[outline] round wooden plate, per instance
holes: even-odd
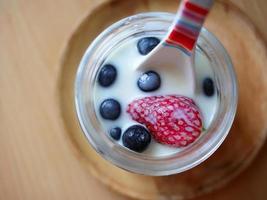
[[[239,88],[239,100],[237,114],[232,128],[229,135],[223,144],[210,158],[200,165],[189,171],[176,175],[161,177],[155,177],[139,175],[127,172],[112,165],[99,156],[90,146],[84,136],[78,124],[75,112],[73,88],[76,71],[80,60],[85,50],[93,39],[103,30],[108,26],[122,18],[139,12],[158,11],[174,12],[178,5],[177,0],[112,0],[100,5],[86,16],[74,31],[68,41],[65,47],[61,62],[61,67],[58,90],[62,116],[64,120],[67,132],[65,137],[69,137],[75,148],[77,150],[76,155],[80,157],[81,164],[88,168],[88,172],[94,175],[101,181],[109,187],[120,193],[139,199],[180,199],[189,198],[206,193],[224,185],[232,179],[246,167],[252,160],[264,142],[266,137],[267,121],[267,108],[266,104],[267,94],[267,83],[265,78],[267,58],[266,46],[252,24],[245,15],[232,5],[222,2],[216,2],[205,25],[209,30],[215,34],[227,49],[233,61],[238,78]]]

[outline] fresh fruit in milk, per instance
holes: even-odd
[[[121,128],[117,127],[110,129],[109,133],[111,137],[115,140],[119,140],[121,136],[121,131],[122,133]]]
[[[120,104],[117,100],[113,99],[107,99],[103,101],[100,106],[100,112],[101,116],[105,119],[111,120],[115,120],[119,117],[121,112],[121,108]]]
[[[145,92],[151,92],[156,90],[160,87],[161,83],[161,79],[159,74],[157,72],[153,71],[149,71],[147,72],[146,72],[139,77],[137,84],[140,90],[144,91]]]
[[[116,79],[117,74],[117,70],[116,69],[113,65],[109,64],[107,64],[102,67],[98,76],[98,81],[101,86],[106,87],[110,86]]]
[[[175,147],[183,147],[188,145],[195,141],[199,137],[202,130],[202,121],[200,111],[192,99],[183,96],[173,95],[169,95],[165,96],[151,96],[136,100],[129,104],[127,111],[131,116],[134,120],[146,126],[157,142]]]
[[[130,127],[124,132],[122,139],[123,143],[123,145],[126,147],[132,150],[137,152],[141,152],[145,150],[148,146],[150,144],[151,138],[150,132],[144,127],[139,125],[134,125]]]
[[[203,130],[209,127],[216,112],[217,102],[216,87],[214,81],[214,77],[211,66],[207,57],[199,51],[196,51],[195,60],[196,66],[196,80],[197,88],[195,97],[187,97],[187,88],[183,83],[183,78],[178,75],[166,73],[163,68],[156,71],[137,72],[136,67],[160,41],[158,37],[133,38],[113,50],[107,57],[98,73],[97,82],[94,92],[94,99],[97,116],[103,128],[112,140],[132,151],[152,155],[167,155],[181,151],[183,148],[195,142],[204,133]]]
[[[142,38],[138,41],[137,46],[138,50],[141,55],[146,55],[156,47],[160,42],[160,40],[158,38],[154,37],[144,37],[146,38]]]
[[[215,91],[214,90],[214,85],[213,80],[209,77],[208,77],[204,79],[203,82],[203,92],[206,94],[204,95],[211,97],[209,96],[213,96]]]

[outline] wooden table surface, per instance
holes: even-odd
[[[2,94],[0,100],[0,199],[10,200],[25,199],[85,199],[112,200],[129,199],[112,192],[92,177],[84,167],[80,164],[71,144],[62,133],[64,126],[63,122],[60,118],[60,111],[56,104],[56,82],[51,80],[57,80],[61,53],[65,42],[81,18],[91,9],[106,0],[0,0],[0,90]],[[199,199],[253,199],[257,200],[267,199],[267,145],[265,145],[251,166],[243,173],[226,187]],[[264,19],[255,17],[253,21],[264,25]],[[250,5],[244,4],[242,8],[246,8]],[[267,36],[267,31],[261,34]]]

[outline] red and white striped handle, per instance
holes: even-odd
[[[178,10],[176,19],[174,24],[169,34],[164,43],[166,45],[176,47],[182,50],[187,54],[191,54],[194,48],[200,32],[205,19],[213,3],[213,0],[182,0],[180,6]]]

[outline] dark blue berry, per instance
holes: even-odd
[[[113,99],[107,99],[103,101],[100,106],[100,112],[101,116],[105,119],[112,120],[116,120],[120,115],[121,111],[121,107],[119,103],[119,102]]]
[[[138,125],[134,125],[130,127],[123,133],[122,140],[124,146],[132,150],[137,152],[141,152],[145,150],[149,144],[151,140],[151,136],[147,129],[142,126]]]
[[[110,129],[109,133],[111,137],[115,140],[119,140],[121,136],[121,128],[118,127]]]
[[[147,37],[140,39],[137,44],[137,46],[138,50],[141,55],[146,55],[156,47],[160,42],[161,41],[157,38],[153,37]]]
[[[211,97],[209,96],[213,96],[215,91],[214,84],[212,79],[208,77],[209,78],[205,78],[203,81],[203,90],[205,95]]]
[[[149,92],[157,90],[160,86],[161,84],[161,80],[159,74],[154,71],[149,71],[145,73],[138,79],[137,85],[142,91]]]
[[[117,75],[117,71],[115,67],[114,66],[110,64],[107,64],[103,66],[100,71],[98,77],[98,81],[101,86],[106,87],[110,86],[115,80]]]

